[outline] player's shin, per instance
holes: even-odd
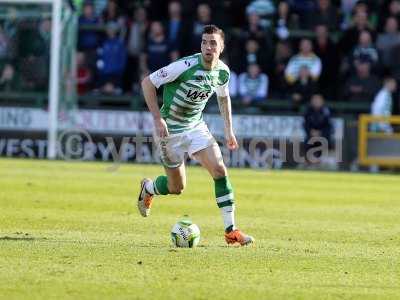
[[[232,187],[227,176],[213,180],[215,184],[215,191],[217,204],[220,209],[222,215],[226,233],[235,229],[234,211],[235,209],[234,200],[234,196]]]

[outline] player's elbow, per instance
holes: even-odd
[[[149,76],[145,76],[141,82],[141,85],[143,89],[149,86],[150,83],[151,85],[151,82],[149,78]]]

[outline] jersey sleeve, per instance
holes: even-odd
[[[186,60],[181,60],[172,63],[150,74],[149,77],[150,80],[156,88],[158,88],[162,85],[171,82],[175,80],[184,72],[189,68],[190,68],[190,62]]]
[[[225,83],[217,87],[215,91],[218,98],[219,97],[225,97],[229,96],[229,80],[230,76],[229,72],[227,72],[226,79]]]

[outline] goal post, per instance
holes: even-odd
[[[76,10],[71,0],[0,0],[0,6],[2,6],[5,12],[1,18],[20,21],[23,22],[27,17],[34,18],[40,21],[50,16],[51,24],[50,40],[48,45],[49,51],[48,88],[47,86],[48,100],[48,125],[47,138],[48,142],[47,149],[47,158],[52,159],[57,158],[57,151],[58,147],[57,143],[59,131],[69,126],[73,123],[73,115],[72,111],[76,108],[77,101],[76,86],[76,73],[75,54],[76,50],[78,18]]]

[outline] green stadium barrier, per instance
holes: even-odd
[[[111,95],[84,95],[79,97],[79,106],[86,108],[92,108],[101,109],[107,108],[133,110],[145,110],[144,98],[140,95],[121,95],[117,96]],[[22,106],[42,108],[47,107],[47,93],[39,92],[0,92],[0,105],[7,106]],[[275,113],[292,114],[298,114],[305,111],[306,105],[301,106],[299,110],[295,112],[291,101],[286,99],[268,99],[267,101],[253,106],[258,109],[260,113],[265,114]],[[368,113],[370,110],[370,104],[365,102],[328,101],[326,104],[331,109],[334,114],[345,114],[356,115],[360,113]],[[241,111],[244,107],[240,104],[238,99],[232,99],[232,106],[237,111]],[[245,109],[243,112],[246,113]]]

